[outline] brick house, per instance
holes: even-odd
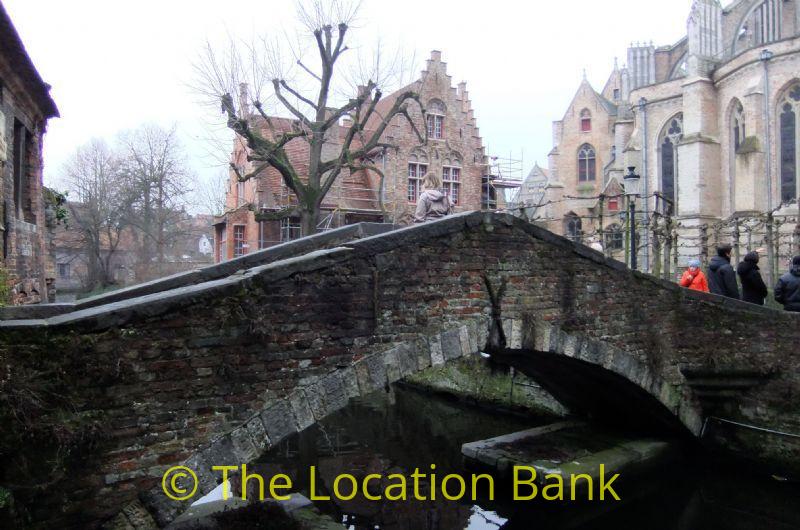
[[[2,237],[2,267],[8,280],[11,304],[27,304],[47,301],[45,211],[43,198],[42,143],[48,118],[58,117],[58,109],[49,94],[50,86],[43,81],[27,53],[4,7],[0,4],[0,179],[0,209],[0,233]]]
[[[371,172],[342,172],[323,203],[320,230],[363,221],[409,223],[412,217],[420,191],[422,178],[429,169],[439,173],[457,211],[495,208],[503,194],[496,189],[507,184],[491,177],[487,158],[465,83],[453,86],[439,51],[433,51],[425,69],[413,84],[384,97],[376,107],[376,117],[386,112],[399,94],[411,87],[420,94],[422,103],[426,107],[429,142],[422,147],[407,120],[396,117],[387,128],[382,140],[399,148],[376,152],[370,161],[386,174],[382,189],[379,176]],[[242,182],[231,172],[225,213],[215,221],[215,259],[222,261],[299,237],[301,231],[299,216],[278,217],[296,200],[275,169],[269,168],[255,178]],[[323,149],[324,160],[336,156],[351,123],[346,118],[330,132],[330,139]],[[295,139],[286,146],[287,154],[301,175],[308,162],[308,145],[303,139]],[[231,160],[243,173],[253,169],[247,161],[247,148],[235,140]],[[271,121],[277,133],[291,129],[292,119],[277,118]],[[422,124],[422,114],[416,105],[410,105],[410,114],[415,123]]]

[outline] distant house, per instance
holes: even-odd
[[[53,275],[46,272],[45,211],[43,199],[42,144],[48,120],[59,115],[56,105],[49,94],[50,86],[43,81],[25,50],[24,46],[4,7],[0,3],[0,183],[0,234],[2,238],[2,258],[0,262],[10,290],[10,304],[27,304],[47,302],[47,277]]]

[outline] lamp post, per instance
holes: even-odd
[[[637,270],[637,264],[636,226],[636,199],[639,197],[640,175],[635,173],[635,167],[632,166],[628,168],[628,173],[624,176],[625,188],[625,193],[628,198],[630,211],[629,215],[630,235],[630,266],[632,270]]]
[[[763,65],[764,73],[764,101],[763,118],[765,126],[765,137],[767,194],[767,211],[772,213],[773,205],[772,158],[772,146],[770,112],[770,90],[769,63],[774,58],[774,53],[768,49],[763,49],[760,55],[760,59]],[[774,285],[774,279],[777,271],[772,240],[772,236],[768,235],[769,242],[767,250],[769,266],[767,272],[767,281],[769,285]],[[771,223],[767,228],[768,232],[771,232]],[[772,219],[768,219],[768,224],[771,220]]]

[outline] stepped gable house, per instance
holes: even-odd
[[[383,134],[386,143],[397,145],[400,149],[377,152],[371,161],[386,174],[382,189],[379,175],[366,171],[353,174],[343,170],[322,205],[320,230],[364,221],[405,223],[410,221],[420,192],[422,178],[428,170],[435,170],[441,174],[456,211],[477,210],[495,205],[497,193],[488,175],[487,159],[465,83],[453,86],[439,51],[433,51],[425,69],[414,85],[427,112],[428,144],[421,147],[409,124],[400,117],[396,117]],[[285,185],[276,170],[269,168],[255,178],[241,183],[231,171],[225,214],[216,219],[215,256],[218,262],[296,238],[300,235],[300,216],[264,220],[263,215],[284,210],[296,200]],[[331,137],[323,152],[323,158],[334,158],[351,123],[345,118],[331,133]],[[308,164],[308,144],[302,139],[295,139],[287,145],[287,152],[298,169]],[[235,140],[231,160],[243,174],[253,170],[247,159],[246,147]],[[383,97],[376,110],[376,115],[389,108],[401,90]],[[278,130],[291,130],[292,120],[275,118],[272,125]],[[421,113],[416,105],[410,105],[411,118],[421,124]]]
[[[0,263],[10,291],[9,302],[16,304],[47,302],[47,275],[46,270],[45,211],[43,198],[42,143],[48,119],[58,116],[58,109],[49,94],[50,86],[44,82],[26,52],[23,44],[4,7],[0,3],[0,183],[0,234],[2,238],[2,259]]]

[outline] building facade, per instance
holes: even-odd
[[[422,178],[429,171],[435,171],[443,177],[443,184],[458,212],[497,207],[498,200],[502,205],[502,188],[511,184],[492,176],[465,82],[454,86],[438,51],[433,51],[420,78],[409,87],[385,96],[379,103],[375,114],[379,116],[390,108],[397,96],[410,87],[418,93],[427,113],[426,121],[417,105],[409,105],[411,120],[428,128],[429,143],[421,145],[409,123],[398,115],[383,133],[382,141],[398,148],[377,151],[369,161],[384,173],[384,179],[372,171],[349,172],[343,171],[322,204],[320,230],[363,221],[405,223],[411,221],[421,189]],[[299,237],[301,232],[299,215],[286,215],[296,200],[275,169],[269,168],[255,177],[241,183],[235,171],[231,172],[226,201],[226,213],[216,220],[215,256],[218,261],[229,259]],[[341,144],[351,125],[346,117],[339,125],[330,131],[330,138],[323,149],[323,160],[338,156]],[[294,139],[286,146],[287,154],[300,175],[308,163],[308,144],[302,139]],[[242,175],[251,170],[246,147],[235,141],[231,161]],[[277,118],[272,120],[272,126],[280,132],[292,129],[292,120]]]
[[[800,244],[798,212],[800,133],[797,116],[800,109],[800,3],[796,0],[738,0],[723,8],[718,0],[695,0],[689,14],[686,36],[670,46],[639,44],[629,47],[626,66],[614,68],[605,87],[598,93],[584,80],[562,120],[554,123],[554,148],[550,155],[545,211],[536,213],[551,230],[582,240],[603,240],[610,224],[626,225],[626,217],[610,210],[623,208],[621,196],[609,206],[610,197],[621,194],[623,175],[629,166],[642,176],[637,222],[641,235],[638,252],[642,266],[652,271],[662,264],[659,246],[671,242],[673,270],[694,257],[706,259],[716,243],[734,243],[736,255],[765,246],[774,270],[782,269]],[[672,235],[660,240],[655,230],[660,216],[670,216]]]
[[[0,233],[2,237],[2,275],[5,280],[3,303],[24,304],[44,302],[48,301],[47,284],[52,275],[46,269],[47,258],[45,209],[43,196],[42,143],[48,120],[58,116],[58,109],[49,94],[50,87],[42,79],[30,59],[4,7],[0,3],[0,209]]]

